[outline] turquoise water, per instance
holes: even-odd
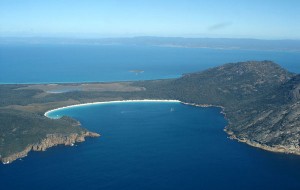
[[[228,139],[223,130],[227,123],[219,108],[202,108],[184,105],[177,103],[128,103],[105,104],[71,108],[58,111],[52,115],[66,115],[76,118],[88,129],[101,133],[102,137],[89,139],[85,142],[72,147],[61,146],[42,152],[31,152],[29,156],[9,165],[0,165],[0,179],[1,189],[123,189],[127,190],[156,189],[250,189],[300,189],[300,156],[295,156],[268,152]]]
[[[0,83],[38,83],[61,82],[109,81],[143,80],[148,79],[172,78],[181,76],[184,73],[199,71],[225,63],[252,60],[271,60],[276,62],[291,71],[300,73],[300,53],[294,52],[258,51],[201,49],[140,46],[126,46],[118,45],[112,46],[90,45],[22,45],[0,45]],[[145,72],[137,75],[129,70],[144,70]]]

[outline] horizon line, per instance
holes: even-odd
[[[246,37],[200,37],[196,37],[190,36],[192,37],[182,36],[170,36],[146,35],[126,36],[109,36],[111,37],[105,36],[90,37],[84,36],[50,36],[52,35],[46,36],[48,35],[42,36],[38,36],[30,35],[26,36],[8,35],[4,36],[0,35],[0,39],[51,39],[64,39],[85,40],[91,40],[112,39],[124,39],[145,38],[157,38],[184,39],[223,39],[244,40],[254,40],[275,41],[283,41],[287,40],[292,41],[300,41],[300,38],[266,38]]]

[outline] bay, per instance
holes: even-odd
[[[89,139],[85,142],[72,147],[61,146],[49,149],[45,152],[33,152],[27,157],[8,165],[0,165],[0,185],[6,189],[123,189],[128,190],[139,189],[300,189],[300,156],[274,153],[251,147],[245,144],[228,139],[223,130],[227,123],[219,108],[202,108],[184,105],[179,103],[145,102],[127,102],[77,107],[55,111],[54,115],[68,115],[80,121],[87,129],[101,133],[102,137]]]

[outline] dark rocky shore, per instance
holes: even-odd
[[[20,158],[26,157],[29,152],[32,151],[45,151],[49,148],[59,145],[73,146],[75,142],[76,143],[80,142],[84,142],[86,137],[99,137],[100,135],[96,133],[88,132],[87,132],[79,134],[75,133],[66,135],[60,134],[48,134],[46,138],[44,138],[41,142],[34,144],[29,144],[23,151],[15,153],[9,156],[0,159],[3,163],[8,164]]]

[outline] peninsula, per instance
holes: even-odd
[[[300,75],[291,73],[270,61],[247,61],[249,62],[230,63],[200,72],[186,74],[179,78],[173,79],[130,82],[100,83],[49,84],[18,84],[0,85],[0,158],[3,163],[10,163],[19,158],[26,156],[29,151],[43,151],[50,147],[61,144],[68,145],[84,141],[86,137],[96,137],[100,135],[89,131],[76,120],[65,116],[59,119],[51,119],[43,115],[50,110],[72,105],[96,102],[131,100],[177,100],[183,103],[198,106],[218,106],[223,108],[223,112],[228,120],[228,126],[224,129],[232,138],[256,147],[271,151],[287,153],[300,154],[299,140],[300,134]]]

